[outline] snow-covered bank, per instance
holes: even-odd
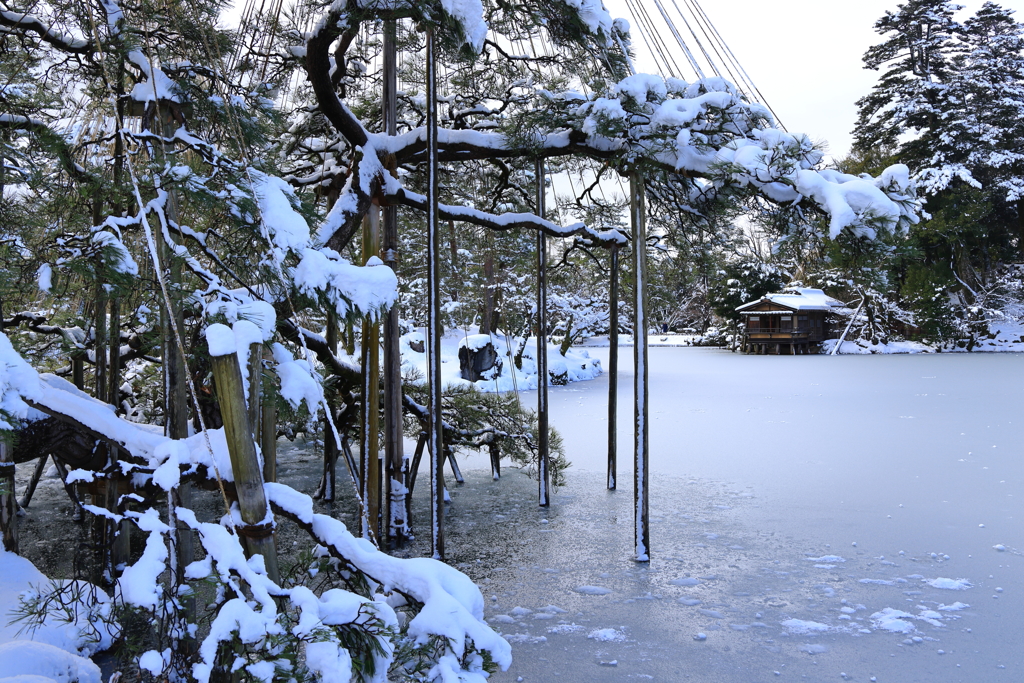
[[[525,340],[498,334],[488,335],[471,334],[469,330],[450,330],[441,340],[442,384],[449,386],[473,386],[480,391],[495,392],[534,390],[538,387],[537,354],[537,341],[535,337]],[[562,385],[596,378],[602,371],[601,362],[593,357],[584,349],[570,349],[563,357],[557,344],[549,344],[547,350],[549,385]],[[400,342],[403,374],[423,378],[427,377],[427,359],[424,334],[421,329],[403,336]],[[463,378],[459,354],[461,347],[477,351],[488,343],[492,344],[498,361],[479,381],[471,382]],[[515,356],[522,348],[521,367],[516,367]]]
[[[61,581],[54,584],[28,560],[5,550],[0,544],[0,682],[11,683],[16,679],[30,683],[100,683],[100,668],[87,657],[110,646],[113,635],[102,621],[109,616],[111,605],[109,596],[99,588],[82,581]],[[23,606],[21,601],[51,590],[55,586],[62,586],[68,599],[69,619],[63,620],[64,611],[58,608],[39,625],[31,621],[14,621]]]

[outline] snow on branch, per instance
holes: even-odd
[[[626,236],[617,230],[598,231],[581,222],[565,226],[561,226],[531,213],[516,213],[490,214],[470,207],[441,204],[439,208],[439,215],[446,220],[460,221],[496,230],[509,230],[515,228],[527,228],[537,230],[553,236],[566,238],[581,234],[594,243],[610,246],[615,244],[624,245],[627,241]],[[427,197],[399,187],[393,196],[397,203],[427,211]]]
[[[463,673],[458,663],[471,647],[489,652],[492,660],[504,670],[511,664],[511,647],[483,621],[483,598],[477,586],[461,572],[438,561],[426,558],[397,559],[379,551],[368,540],[355,538],[340,521],[326,515],[314,513],[312,498],[281,484],[267,483],[265,487],[268,499],[275,512],[288,517],[311,533],[335,556],[350,564],[381,585],[383,592],[398,591],[422,604],[420,611],[408,624],[408,634],[419,644],[425,644],[432,635],[446,639],[453,656],[438,662],[442,680],[449,680],[448,675]]]
[[[19,31],[33,33],[37,35],[45,42],[61,51],[74,54],[92,54],[95,50],[95,46],[91,41],[71,36],[60,32],[40,18],[25,11],[12,10],[6,2],[0,2],[0,26]]]

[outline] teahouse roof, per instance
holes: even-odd
[[[744,304],[736,309],[739,313],[755,313],[747,310],[763,303],[769,303],[784,307],[793,311],[829,311],[835,308],[842,307],[843,303],[828,296],[820,289],[806,288],[791,288],[782,293],[776,293],[768,294],[758,300]],[[767,313],[764,311],[756,311],[760,313]]]

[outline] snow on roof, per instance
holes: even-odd
[[[781,293],[768,294],[758,300],[744,304],[735,310],[742,312],[746,309],[764,302],[768,302],[786,307],[796,311],[828,311],[844,305],[842,303],[826,295],[823,290],[810,288],[790,288]]]

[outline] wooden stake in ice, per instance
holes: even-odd
[[[546,237],[543,231],[537,230],[537,269],[538,273],[537,304],[537,336],[538,406],[538,472],[539,506],[547,508],[550,504],[550,479],[548,385],[549,379],[547,357],[547,319],[546,315],[547,293]],[[536,201],[537,215],[544,218],[546,206],[545,166],[544,159],[541,157],[536,160]]]
[[[426,53],[428,185],[427,189],[428,211],[428,309],[427,352],[428,360],[429,410],[428,446],[430,454],[432,512],[431,544],[432,558],[444,560],[444,481],[443,470],[444,460],[440,345],[442,330],[441,323],[440,280],[440,244],[438,198],[438,135],[435,37],[433,27],[428,27],[426,34]]]
[[[630,210],[634,257],[634,361],[635,369],[634,392],[635,401],[634,420],[635,559],[640,562],[650,562],[649,527],[649,492],[648,369],[646,278],[647,273],[646,252],[646,218],[643,177],[637,170],[630,177]]]
[[[617,487],[617,391],[618,369],[618,285],[619,249],[618,245],[613,245],[610,250],[609,334],[609,363],[608,367],[609,383],[608,408],[608,451],[607,488],[614,491]]]

